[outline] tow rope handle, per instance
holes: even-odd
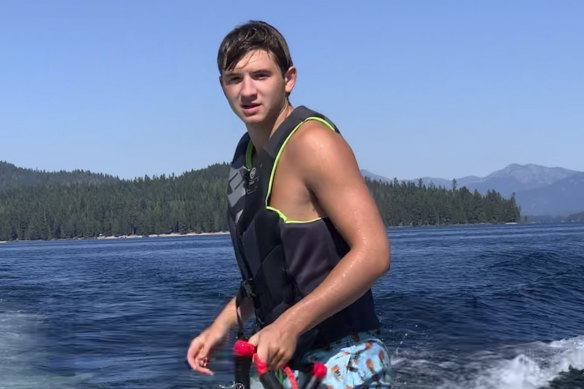
[[[234,360],[234,387],[238,389],[247,389],[251,388],[250,381],[250,369],[252,360],[252,356],[254,352],[253,346],[249,344],[244,340],[237,340],[234,346],[233,352]],[[253,347],[250,350],[249,346]]]
[[[267,364],[259,358],[255,351],[255,346],[242,339],[236,341],[233,351],[235,358],[245,358],[249,361],[247,367],[252,360],[255,365],[261,382],[265,389],[284,389],[273,372],[269,370]],[[309,380],[300,388],[291,369],[287,365],[283,369],[284,373],[286,374],[290,382],[292,389],[316,389],[326,374],[327,369],[325,365],[317,362],[312,365],[312,374]],[[236,376],[236,383],[239,382]],[[236,367],[236,375],[238,374]]]

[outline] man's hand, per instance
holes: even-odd
[[[280,320],[276,320],[275,322],[265,327],[250,338],[248,342],[254,345],[259,358],[266,363],[271,370],[278,370],[284,367],[286,363],[290,360],[294,353],[297,343],[299,334],[295,332],[287,325]]]
[[[189,348],[187,352],[187,360],[192,369],[204,375],[214,375],[213,371],[208,368],[208,364],[210,356],[216,347],[224,343],[227,337],[229,330],[216,325],[212,325],[192,340]]]

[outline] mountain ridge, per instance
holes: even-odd
[[[550,167],[534,164],[527,164],[523,165],[514,163],[495,171],[484,177],[468,176],[455,179],[458,187],[467,187],[471,192],[475,190],[484,195],[490,190],[494,190],[506,197],[515,196],[517,203],[521,208],[523,216],[566,216],[584,211],[584,172],[558,167]],[[452,186],[454,180],[432,177],[422,177],[406,181],[418,182],[421,178],[424,185],[431,185],[448,188]],[[365,171],[373,175],[382,181],[391,181],[390,179]]]

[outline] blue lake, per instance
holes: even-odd
[[[0,389],[75,388],[209,388],[230,387],[232,365],[229,346],[219,351],[212,363],[217,375],[205,378],[187,370],[183,360],[190,339],[203,329],[237,290],[239,279],[229,237],[222,235],[205,236],[8,243],[0,244]],[[382,337],[391,352],[395,388],[450,388],[479,389],[583,388],[584,382],[584,225],[507,225],[388,229],[392,245],[392,268],[373,288],[378,312],[383,324]]]

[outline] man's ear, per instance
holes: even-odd
[[[220,75],[218,79],[221,89],[224,95],[225,95],[226,91],[225,93],[225,89],[224,87],[222,75]]]
[[[285,90],[287,94],[290,94],[295,85],[297,75],[297,71],[295,67],[291,66],[286,72],[284,75],[285,85]]]

